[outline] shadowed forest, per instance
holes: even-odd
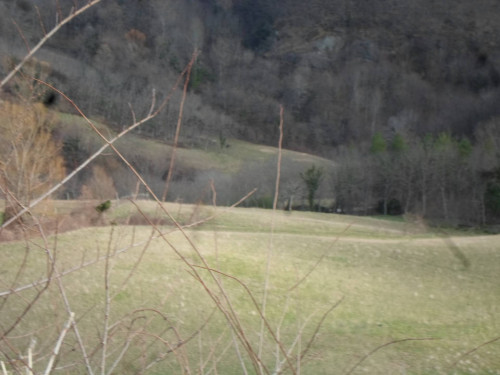
[[[24,68],[25,74],[41,78],[68,94],[92,118],[105,120],[109,132],[118,132],[149,109],[152,88],[163,99],[196,48],[200,52],[193,67],[178,145],[188,150],[228,150],[232,139],[273,146],[277,145],[279,104],[285,108],[283,148],[312,154],[331,160],[331,168],[324,169],[315,208],[357,214],[412,214],[440,224],[474,226],[498,224],[500,217],[500,57],[499,4],[496,0],[462,1],[325,1],[203,0],[191,1],[124,1],[108,0],[64,26]],[[26,48],[44,35],[44,26],[54,23],[54,14],[66,14],[74,4],[69,1],[0,1],[0,43],[2,76],[25,54]],[[237,168],[224,172],[204,166],[192,166],[179,163],[174,178],[179,190],[168,198],[192,202],[205,199],[199,194],[184,194],[186,184],[196,185],[197,192],[206,184],[207,176],[219,182],[221,202],[234,201],[240,180],[244,186],[261,176],[263,182],[252,204],[264,206],[273,189],[269,166]],[[60,148],[67,171],[94,152],[96,146],[66,117],[58,117],[50,131]],[[134,131],[138,138],[173,144],[181,99],[178,94],[154,120]],[[20,79],[11,82],[2,93],[4,99],[24,97],[57,111],[74,113],[74,109],[58,94],[44,86],[23,88]],[[163,186],[168,167],[168,155],[157,156],[135,146],[127,155],[153,186]],[[97,199],[132,195],[136,183],[127,179],[112,158],[100,158],[96,173],[112,175],[115,192],[101,194]],[[307,188],[299,175],[314,164],[290,167],[288,190],[282,196],[294,195],[298,206],[307,207]],[[96,178],[90,169],[79,175],[59,197],[89,196],[89,190],[81,191]]]

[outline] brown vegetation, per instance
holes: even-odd
[[[12,217],[20,208],[28,204],[32,199],[48,189],[52,184],[60,180],[64,175],[64,162],[60,154],[60,146],[52,139],[51,128],[53,127],[52,120],[43,106],[28,103],[18,104],[6,102],[0,104],[0,131],[2,135],[0,142],[0,187],[3,197],[6,201],[5,219]]]

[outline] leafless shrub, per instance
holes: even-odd
[[[102,167],[98,166],[93,166],[93,174],[91,179],[87,184],[82,186],[81,195],[81,199],[98,199],[96,200],[114,199],[117,194],[113,180],[106,172]]]

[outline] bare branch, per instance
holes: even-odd
[[[156,103],[156,91],[153,87],[152,92],[152,97],[150,109],[148,113],[147,117],[151,116],[153,114]],[[134,122],[136,122],[135,119]]]
[[[273,338],[276,344],[278,344],[281,352],[287,360],[287,364],[295,375],[296,372],[289,357],[282,344],[271,327],[269,323],[255,298],[250,290],[247,285],[240,280],[236,277],[220,271],[214,269],[210,269],[211,272],[220,274],[226,277],[235,281],[242,286],[250,298],[260,316],[261,320],[264,324],[267,330]],[[205,267],[194,265],[191,266],[202,269],[206,269]],[[259,355],[259,363],[262,363]]]
[[[58,20],[63,20],[63,16],[62,11],[60,4],[60,0],[56,0],[56,25],[58,22]],[[72,13],[71,11],[70,14]]]
[[[131,125],[110,140],[108,140],[100,133],[92,122],[74,102],[74,101],[61,91],[49,84],[43,81],[33,77],[34,80],[50,88],[58,93],[68,101],[88,123],[106,142],[105,144],[79,166],[65,177],[64,179],[37,198],[31,201],[29,205],[18,212],[0,226],[0,230],[6,227],[16,220],[30,209],[34,208],[35,206],[58,190],[78,173],[86,166],[101,154],[106,149],[119,139],[131,131],[149,121],[160,113],[167,104],[180,83],[181,80],[186,71],[185,69],[179,76],[176,82],[171,89],[170,93],[163,101],[156,111],[155,111],[150,115]]]
[[[304,282],[309,276],[318,266],[325,257],[326,253],[325,252],[318,260],[304,276],[299,280],[291,287],[286,292],[290,292],[297,288],[300,284]],[[344,233],[352,226],[352,222],[346,226],[342,232],[343,233]],[[331,246],[333,246],[333,244],[337,243],[340,237],[338,235],[333,242]]]
[[[13,23],[21,37],[23,41],[28,52],[28,53],[32,51],[31,50],[28,42],[23,32],[16,22],[13,19],[12,21]],[[0,85],[1,88],[4,85]]]
[[[114,230],[114,226],[112,228],[109,239],[107,250],[104,273],[104,291],[105,293],[104,298],[105,298],[104,305],[104,313],[102,346],[101,369],[101,375],[106,375],[106,363],[107,349],[109,329],[109,322],[111,305],[110,286],[110,277],[111,267],[110,262],[111,248]]]
[[[133,123],[136,123],[137,121],[136,116],[132,105],[129,101],[128,105],[131,111]]]
[[[208,270],[211,276],[227,304],[228,308],[225,308],[219,299],[203,280],[197,271],[196,266],[191,263],[187,259],[166,237],[159,229],[141,210],[134,201],[132,202],[143,216],[151,227],[155,228],[165,242],[174,252],[191,270],[190,274],[199,282],[216,305],[218,309],[222,312],[249,355],[253,365],[257,371],[261,365],[261,361],[253,349],[247,338],[237,315],[233,308],[230,300],[220,282],[215,275],[216,271],[210,268],[207,262],[191,239],[187,234],[184,229],[166,209],[148,185],[144,182],[142,178],[132,167],[132,169],[136,175],[141,181],[163,211],[175,225],[187,241],[198,257],[205,266],[204,269]],[[262,364],[263,369],[269,373],[266,367]]]
[[[69,22],[80,14],[84,12],[101,1],[102,0],[91,0],[85,5],[71,13],[65,18],[58,22],[54,28],[44,35],[44,36],[32,50],[28,49],[29,53],[18,63],[0,83],[0,88],[2,88],[24,65],[60,28]]]
[[[176,151],[178,146],[178,142],[183,115],[184,106],[187,94],[187,91],[190,78],[191,70],[196,58],[198,53],[196,51],[194,55],[188,65],[185,79],[182,97],[180,105],[178,118],[171,156],[170,163],[166,179],[165,186],[162,196],[162,201],[165,201],[167,196],[170,182],[173,173],[174,163],[175,163]]]
[[[493,343],[500,340],[500,336],[494,338],[479,345],[464,353],[454,362],[450,365],[449,370],[452,370],[462,359],[478,350],[483,347],[485,346]]]
[[[273,203],[273,207],[271,221],[270,235],[267,256],[266,267],[262,305],[262,313],[265,318],[269,284],[271,259],[274,246],[274,240],[275,218],[279,192],[279,188],[281,169],[282,148],[283,134],[283,114],[284,110],[282,104],[280,107],[280,116],[279,131],[280,133],[278,145],[278,156],[274,198]],[[258,356],[261,357],[264,343],[264,326],[265,322],[262,318],[261,323]]]
[[[413,341],[421,341],[440,340],[436,338],[405,338],[407,339],[394,340],[387,343],[381,345],[375,348],[361,358],[350,370],[345,373],[347,375],[351,374],[360,364],[372,355],[381,349],[388,346],[404,342]]]
[[[275,186],[275,191],[273,203],[273,210],[276,211],[277,207],[278,199],[279,195],[280,177],[281,172],[282,152],[283,135],[284,117],[284,109],[283,105],[280,105],[280,115],[279,132],[278,153],[277,170]]]
[[[315,331],[311,337],[305,348],[302,352],[300,356],[300,360],[302,360],[310,349],[322,325],[326,319],[329,314],[340,305],[344,299],[344,297],[343,297],[335,303],[330,309],[325,312],[320,321],[317,325]]]
[[[61,333],[55,346],[52,354],[48,364],[44,373],[44,375],[48,375],[51,373],[52,369],[55,359],[59,353],[60,348],[65,337],[71,325],[73,324],[74,320],[74,313],[71,313],[69,318]]]
[[[205,223],[228,212],[242,203],[255,193],[256,189],[254,189],[233,204],[227,207],[223,210],[218,211],[218,213],[193,223],[185,225],[181,228],[186,229],[191,228]],[[58,278],[59,278],[93,265],[101,261],[106,259],[106,256],[97,256],[95,259],[84,262],[83,261],[78,265],[58,273],[51,278],[52,280]],[[1,292],[0,293],[0,297],[4,297],[9,295],[18,293],[22,291],[42,285],[48,282],[48,277],[16,288],[10,288]],[[123,253],[134,247],[145,246],[150,241],[149,237],[147,240],[134,243],[130,245],[117,250],[115,255]],[[152,237],[151,240],[160,238],[177,230],[176,228]]]
[[[171,348],[158,357],[152,362],[148,365],[146,366],[144,370],[147,370],[156,364],[161,361],[169,354],[173,352],[179,348],[183,346],[192,340],[200,334],[214,315],[216,309],[214,308],[207,318],[204,321],[198,329],[191,334],[188,338],[184,339],[183,340],[179,339],[175,346],[176,347]]]
[[[44,36],[47,35],[47,32],[42,19],[39,7],[36,5],[34,5],[35,8],[37,13],[40,25],[43,32]]]
[[[324,259],[326,255],[324,254],[323,254],[305,275],[299,280],[291,287],[286,291],[289,292],[290,292],[297,288],[300,284],[306,280],[309,276],[318,266],[323,260]]]

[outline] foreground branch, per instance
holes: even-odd
[[[411,341],[422,341],[439,340],[436,338],[405,338],[407,339],[394,340],[387,343],[381,345],[375,348],[361,358],[350,370],[345,373],[345,375],[349,375],[363,362],[372,355],[381,349],[388,346],[404,342]]]
[[[171,97],[179,85],[187,71],[187,67],[183,72],[181,72],[175,84],[171,89],[169,94],[155,111],[152,110],[155,102],[155,97],[153,93],[152,107],[147,116],[129,126],[113,138],[109,140],[100,133],[93,123],[76,104],[74,101],[61,91],[53,86],[44,81],[37,79],[33,77],[34,80],[50,88],[58,93],[68,101],[86,121],[91,127],[105,142],[105,144],[79,166],[69,174],[61,181],[48,190],[14,215],[0,226],[0,230],[8,226],[15,221],[29,210],[33,208],[45,199],[57,191],[90,163],[100,155],[109,147],[113,148],[115,152],[118,151],[112,147],[114,143],[128,133],[154,118],[165,108]],[[193,59],[197,56],[194,54]]]
[[[54,348],[53,352],[51,356],[48,364],[45,371],[44,375],[48,375],[51,373],[54,362],[58,354],[63,341],[71,325],[73,324],[74,320],[74,315],[76,315],[72,312],[62,331]]]
[[[31,59],[36,52],[63,26],[87,10],[101,1],[102,0],[91,0],[85,5],[78,9],[73,8],[69,15],[65,18],[58,22],[54,28],[44,35],[44,36],[38,43],[35,47],[31,49],[27,45],[28,52],[25,56],[9,73],[0,83],[0,88],[2,88],[9,80],[13,78],[26,63],[30,59]]]
[[[454,362],[452,364],[449,368],[450,371],[464,358],[469,355],[473,353],[481,348],[485,346],[493,343],[500,340],[500,336],[492,339],[477,346],[472,349],[471,349],[463,354]]]

